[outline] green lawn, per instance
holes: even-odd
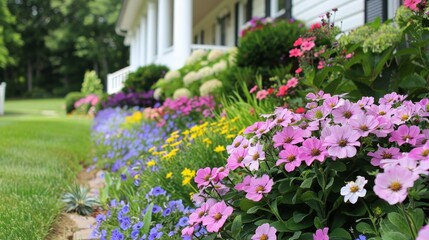
[[[90,148],[90,120],[67,117],[62,113],[62,100],[54,99],[55,100],[8,101],[5,107],[6,115],[0,117],[0,239],[43,239],[48,233],[52,224],[62,210],[62,204],[59,199],[65,187],[76,179],[76,174],[80,169],[80,162],[86,162]]]

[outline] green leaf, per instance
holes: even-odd
[[[234,219],[231,227],[231,231],[232,235],[234,238],[238,238],[239,234],[240,234],[242,227],[242,222],[241,215],[237,215]]]
[[[411,233],[407,222],[403,215],[396,212],[390,212],[387,217],[390,222],[391,223],[406,234],[411,236]]]
[[[299,239],[300,235],[301,237],[302,232],[300,231],[298,231],[294,233],[293,236],[288,239],[289,240],[295,240]]]
[[[209,235],[208,235],[203,238],[203,240],[212,240],[216,239],[216,238],[218,234],[219,233],[213,233]]]
[[[385,240],[409,240],[409,238],[405,236],[405,235],[400,232],[388,232],[384,234],[382,234],[382,239]]]
[[[347,170],[347,168],[345,164],[343,162],[339,161],[333,161],[329,162],[329,167],[332,169],[337,171],[338,172],[343,172]]]
[[[329,235],[329,239],[334,240],[351,240],[352,238],[348,231],[342,228],[335,228]]]
[[[414,73],[414,74],[406,76],[407,77],[402,78],[399,84],[399,87],[406,89],[421,88],[427,87],[426,86],[426,82],[424,78],[418,74],[416,73]]]
[[[423,210],[419,208],[410,211],[411,218],[412,218],[414,223],[415,223],[417,229],[419,229],[423,226],[424,222],[425,215],[424,214]]]
[[[302,188],[306,189],[310,188],[313,182],[314,178],[314,175],[313,177],[307,178],[301,183],[300,188]]]
[[[150,226],[151,226],[152,218],[152,212],[154,204],[152,202],[148,207],[145,214],[143,218],[143,222],[144,224],[142,228],[141,229],[141,233],[146,234],[146,236],[149,232]]]
[[[356,225],[356,229],[361,233],[366,234],[375,234],[375,232],[371,225],[365,222],[361,222]]]
[[[293,221],[297,223],[301,222],[304,218],[311,214],[311,212],[309,213],[302,213],[295,211],[293,213]]]

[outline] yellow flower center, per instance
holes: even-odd
[[[338,143],[338,144],[340,147],[344,147],[347,146],[347,141],[343,139],[341,139]]]
[[[219,213],[217,213],[214,215],[214,219],[217,221],[221,219],[222,217],[223,216]]]
[[[352,116],[352,112],[348,111],[345,111],[343,114],[344,117],[348,119]]]
[[[258,239],[263,240],[268,240],[268,236],[265,234],[261,235],[262,236]]]
[[[427,149],[423,151],[422,154],[423,157],[427,157],[429,154],[429,149]]]
[[[258,160],[260,156],[259,153],[255,153],[253,156],[253,160],[256,161]]]
[[[354,193],[359,191],[359,187],[355,185],[354,185],[350,187],[350,192]]]
[[[265,190],[264,186],[259,185],[259,186],[256,187],[256,191],[259,192],[265,191]]]
[[[319,156],[321,153],[319,149],[312,149],[311,152],[311,156]]]
[[[402,188],[402,187],[401,183],[400,183],[396,181],[395,181],[391,183],[389,187],[392,191],[396,192],[401,190]]]

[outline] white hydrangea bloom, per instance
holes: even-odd
[[[214,61],[223,56],[224,55],[224,51],[220,50],[211,50],[207,58],[209,62],[210,61]]]
[[[358,176],[356,180],[357,181],[352,181],[348,182],[346,186],[342,187],[341,190],[340,194],[345,197],[344,198],[344,202],[350,201],[350,203],[355,204],[357,201],[359,197],[364,197],[366,194],[366,189],[364,189],[364,187],[368,181],[363,177],[362,176]]]
[[[199,77],[200,75],[200,79],[213,75],[214,73],[213,69],[210,67],[207,66],[202,68],[198,71]]]
[[[160,100],[161,97],[163,92],[161,88],[156,88],[154,91],[154,92],[153,96],[155,100]]]
[[[200,96],[207,96],[214,92],[217,88],[218,89],[222,87],[222,82],[216,79],[213,79],[206,82],[201,85],[199,91],[200,89]]]
[[[207,55],[207,51],[205,50],[199,49],[194,51],[193,51],[191,55],[186,61],[186,65],[191,65],[195,63],[202,58]]]
[[[173,99],[177,99],[183,97],[188,97],[188,98],[192,96],[192,93],[186,88],[180,88],[176,90],[173,95]]]
[[[193,71],[191,72],[190,72],[186,75],[185,76],[183,79],[183,81],[185,85],[186,86],[190,85],[192,83],[201,79],[201,75],[197,72]]]
[[[164,77],[164,79],[168,82],[169,82],[174,79],[180,78],[181,76],[180,72],[177,70],[172,70],[168,72],[167,72]]]
[[[212,67],[214,73],[218,73],[224,71],[226,69],[227,69],[228,66],[226,61],[224,60],[223,60],[219,62],[214,65],[213,68]]]

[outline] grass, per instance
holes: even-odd
[[[61,113],[62,100],[56,99],[48,100],[31,100],[7,101],[5,108],[6,115],[0,118],[0,230],[0,239],[44,239],[49,232],[52,225],[56,220],[62,210],[63,205],[59,199],[66,186],[74,181],[77,172],[81,169],[80,162],[86,161],[90,147],[90,121],[86,119],[79,119],[67,117]]]

